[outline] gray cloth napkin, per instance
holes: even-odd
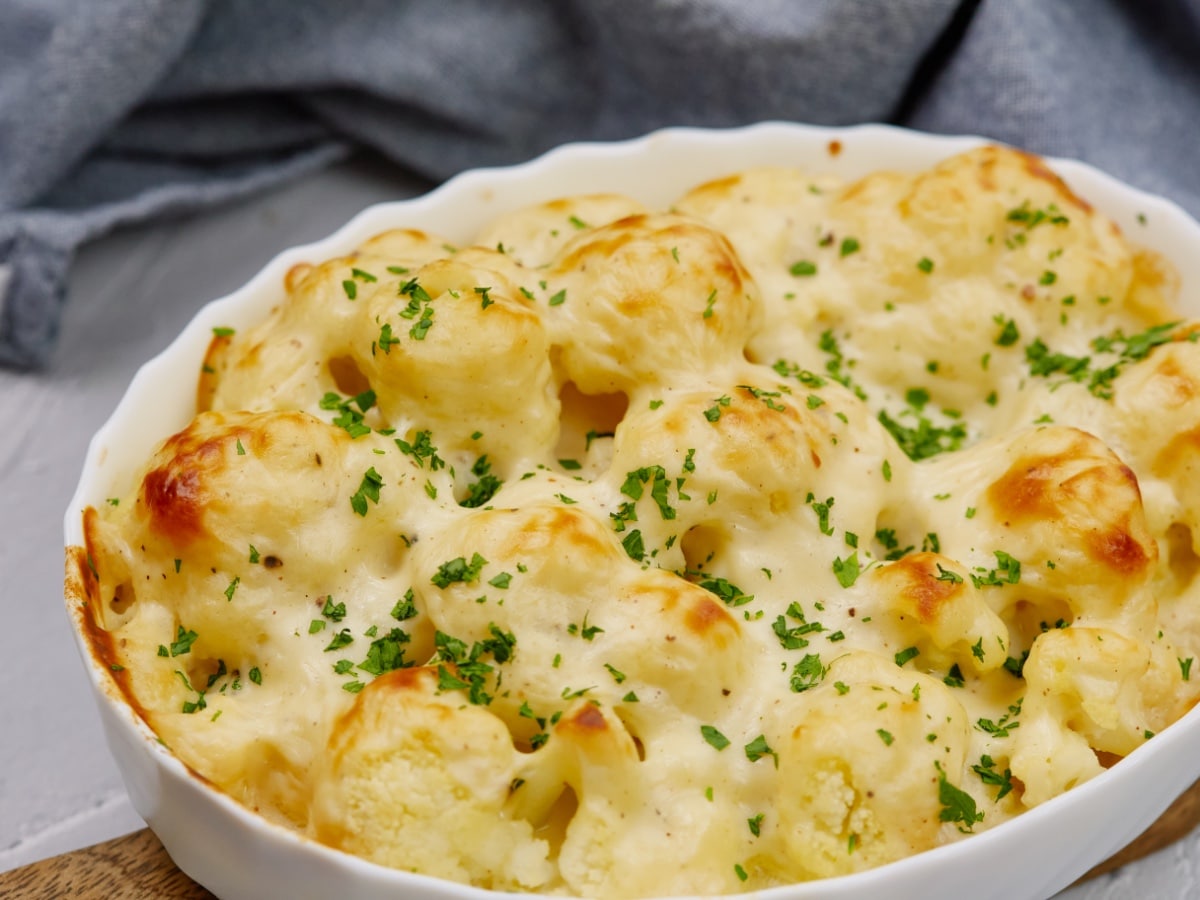
[[[981,134],[1041,152],[1086,160],[1133,184],[1170,197],[1200,216],[1200,0],[428,0],[7,0],[0,8],[0,364],[30,368],[50,360],[71,255],[81,243],[120,224],[204,208],[300,175],[365,146],[436,182],[468,167],[519,162],[567,140],[628,138],[667,125],[733,126],[771,118],[827,125],[886,120],[936,132]]]

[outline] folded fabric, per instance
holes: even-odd
[[[18,367],[43,366],[51,357],[67,271],[78,244],[121,224],[209,206],[298,176],[365,146],[436,182],[468,167],[519,162],[567,140],[625,138],[668,125],[731,126],[769,119],[825,124],[888,121],[938,132],[981,134],[1041,152],[1083,159],[1200,212],[1200,0],[985,0],[363,0],[350,4],[316,0],[10,0],[0,10],[0,363]]]

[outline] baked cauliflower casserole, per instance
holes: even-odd
[[[852,183],[791,168],[758,168],[696,187],[663,212],[618,195],[571,196],[504,216],[461,248],[415,229],[380,233],[348,256],[291,269],[283,302],[253,328],[217,328],[199,380],[195,419],[160,445],[125,492],[85,513],[86,546],[72,563],[91,607],[93,648],[145,721],[191,769],[252,810],[330,846],[387,866],[496,889],[604,898],[731,893],[864,870],[989,829],[1099,774],[1181,716],[1198,697],[1200,643],[1200,329],[1171,310],[1177,277],[1026,153],[984,146],[917,174],[877,173]]]

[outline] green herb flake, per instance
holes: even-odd
[[[827,669],[817,654],[806,654],[793,668],[790,678],[791,691],[799,693],[811,689],[821,682],[825,676]]]
[[[778,768],[779,762],[778,753],[769,746],[764,735],[761,734],[749,743],[745,745],[744,749],[747,759],[751,762],[756,762],[766,756],[772,756],[776,768]]]
[[[998,313],[992,320],[1001,327],[1000,331],[993,341],[998,346],[1007,347],[1017,343],[1020,337],[1019,331],[1014,319],[1005,317]]]
[[[171,644],[169,650],[170,657],[174,657],[190,653],[193,644],[198,638],[198,634],[193,630],[187,629],[183,626],[179,625],[177,630],[176,639]],[[165,655],[160,649],[159,655]]]
[[[340,622],[346,615],[346,607],[344,602],[334,603],[331,595],[327,595],[322,610],[322,616],[334,622]]]
[[[956,824],[960,832],[971,833],[975,824],[983,821],[983,812],[978,812],[974,798],[949,782],[939,762],[934,762],[938,775],[938,798],[942,807],[939,815],[940,821]]]
[[[464,557],[458,557],[441,564],[437,572],[431,579],[431,583],[443,590],[453,583],[472,583],[476,581],[483,566],[487,564],[487,560],[476,551],[469,563]]]
[[[991,756],[987,754],[983,754],[980,759],[980,763],[972,766],[971,768],[984,784],[999,787],[995,798],[997,802],[1010,793],[1013,789],[1011,768],[1007,767],[1001,773],[997,769],[997,765]]]
[[[861,572],[857,550],[847,558],[836,557],[832,565],[832,570],[841,586],[848,589],[855,583]]]
[[[365,517],[368,510],[368,501],[378,504],[380,496],[380,491],[384,483],[380,475],[372,465],[364,474],[358,490],[351,496],[350,503],[353,510],[357,515]]]
[[[330,652],[338,650],[352,643],[354,639],[347,627],[335,634],[328,645],[324,648],[324,652]]]
[[[703,739],[715,749],[721,751],[730,745],[729,739],[713,726],[709,725],[701,725],[700,730]]]
[[[903,667],[905,664],[918,656],[920,652],[918,648],[913,645],[898,652],[894,656],[894,660],[897,666]]]

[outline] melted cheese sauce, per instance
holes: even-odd
[[[162,445],[118,504],[87,511],[86,532],[103,599],[99,614],[150,724],[185,762],[247,806],[325,843],[386,865],[497,889],[607,897],[730,893],[867,869],[994,826],[1096,775],[1178,718],[1197,698],[1200,447],[1200,346],[1169,305],[1174,291],[1166,264],[1139,250],[1032,157],[990,146],[915,175],[879,173],[849,184],[791,169],[757,169],[694,188],[665,213],[617,196],[579,196],[536,206],[500,219],[463,250],[416,230],[385,232],[349,256],[292,270],[287,301],[255,328],[213,338],[193,423]]]

